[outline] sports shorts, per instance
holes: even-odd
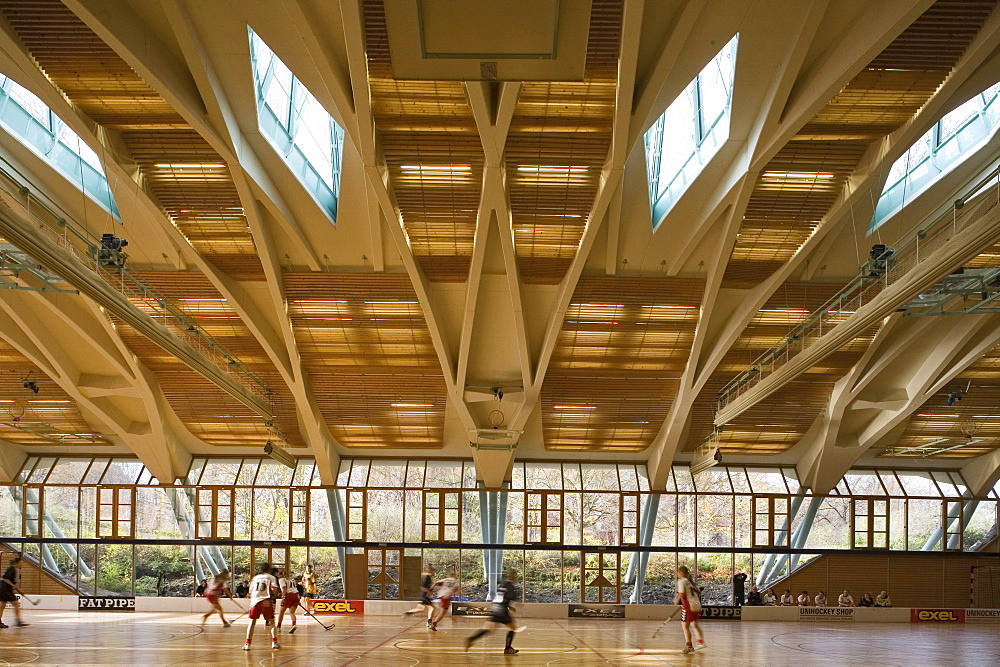
[[[299,603],[299,595],[296,593],[287,593],[282,602],[282,608],[287,609],[294,608],[298,607]]]
[[[211,605],[215,605],[218,601],[218,595],[213,593],[206,593],[205,598]]]
[[[696,622],[700,619],[701,611],[692,611],[688,609],[682,609],[681,618],[681,622],[684,623]]]
[[[435,599],[439,604],[443,610],[448,610],[450,605],[451,599],[450,595],[447,597],[439,597]]]
[[[265,599],[259,601],[251,606],[248,613],[248,618],[255,620],[261,618],[268,621],[273,621],[274,617],[274,609],[270,599]]]
[[[491,611],[489,622],[504,625],[512,625],[514,621],[511,615],[508,607],[501,605],[495,605]]]

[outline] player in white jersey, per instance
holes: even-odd
[[[261,565],[259,573],[250,581],[250,606],[248,616],[250,620],[247,632],[244,650],[250,650],[252,635],[258,619],[262,617],[267,621],[271,622],[270,631],[272,643],[272,649],[280,648],[277,642],[276,629],[273,623],[274,619],[274,609],[272,599],[273,592],[278,589],[278,581],[271,573],[271,566],[267,562]]]
[[[299,604],[300,597],[295,582],[288,578],[283,570],[278,580],[279,586],[279,594],[282,598],[281,608],[278,616],[277,627],[280,630],[286,610],[290,612],[291,623],[292,627],[290,633],[294,633],[296,626],[296,618],[295,614]]]
[[[452,596],[456,595],[459,591],[459,585],[456,579],[454,571],[449,571],[445,578],[434,583],[432,587],[435,594],[433,601],[434,608],[429,627],[432,630],[436,631],[438,623],[443,617],[449,609]]]

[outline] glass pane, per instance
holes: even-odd
[[[240,468],[241,459],[211,459],[206,463],[199,485],[213,485],[230,486],[235,484],[236,478]]]
[[[61,457],[56,464],[47,482],[49,484],[79,484],[87,471],[92,461],[91,457],[76,458],[72,457]]]

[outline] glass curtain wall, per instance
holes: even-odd
[[[96,457],[30,457],[12,485],[0,488],[0,537],[13,538],[33,558],[72,587],[94,594],[190,595],[197,581],[227,566],[241,582],[261,560],[284,564],[294,575],[313,562],[325,597],[343,597],[342,556],[364,554],[369,564],[369,596],[405,597],[400,573],[433,563],[441,575],[454,570],[468,599],[486,600],[501,568],[515,568],[523,579],[526,602],[669,602],[678,563],[695,570],[709,603],[727,602],[733,574],[743,571],[760,582],[773,582],[812,557],[783,551],[997,551],[997,490],[973,499],[958,472],[855,469],[825,498],[803,491],[792,468],[720,466],[693,477],[687,467],[674,467],[662,492],[653,493],[643,464],[519,461],[514,464],[509,489],[487,492],[478,487],[471,460],[343,460],[335,485],[323,486],[312,460],[301,459],[294,470],[260,458],[197,458],[180,484],[162,485],[135,459]],[[640,551],[650,552],[642,569]]]

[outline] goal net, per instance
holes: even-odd
[[[971,567],[971,607],[976,608],[982,608],[995,609],[1000,608],[1000,565],[981,565]]]

